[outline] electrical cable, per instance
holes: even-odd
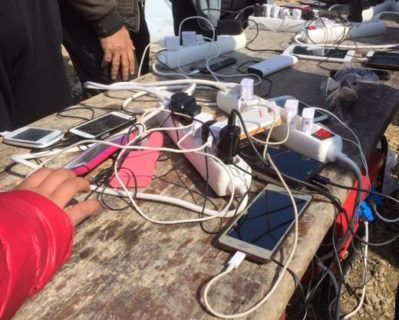
[[[284,180],[279,171],[272,160],[268,154],[268,159],[270,162],[284,187],[287,191],[289,197],[290,197],[295,215],[294,222],[294,242],[290,253],[284,266],[275,282],[273,286],[266,295],[253,306],[245,311],[238,313],[229,315],[220,313],[215,310],[210,306],[208,298],[208,293],[211,287],[220,279],[232,271],[231,265],[224,271],[216,276],[208,282],[205,286],[203,295],[204,303],[207,309],[214,315],[221,318],[233,319],[245,316],[251,313],[256,310],[269,299],[269,298],[275,291],[279,285],[296,252],[296,248],[298,243],[298,210],[294,199],[290,189]]]

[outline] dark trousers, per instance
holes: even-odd
[[[103,51],[98,36],[93,28],[79,16],[75,12],[70,4],[65,0],[59,0],[64,37],[63,43],[69,54],[73,63],[80,81],[83,83],[87,81],[93,81],[107,84],[112,82],[110,75],[110,68],[102,70],[101,65],[103,58]],[[148,29],[145,20],[143,7],[142,9],[140,5],[140,27],[138,32],[129,31],[132,40],[136,50],[136,55],[138,62],[137,69],[145,48],[148,44],[150,39]],[[149,73],[149,51],[148,49],[144,62],[142,70],[142,74]]]
[[[61,52],[62,31],[57,3],[53,0],[0,0],[0,130],[13,129],[23,126],[50,114],[60,110],[72,103]]]

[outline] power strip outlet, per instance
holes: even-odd
[[[248,26],[251,28],[256,28],[256,24],[260,30],[272,31],[277,32],[294,32],[292,33],[300,32],[306,24],[306,21],[301,19],[300,20],[276,18],[268,17],[262,17],[250,16],[248,20]]]
[[[239,35],[222,35],[218,36],[218,40],[213,42],[206,42],[195,46],[185,47],[181,46],[177,51],[163,51],[158,56],[159,61],[165,64],[170,68],[175,68],[196,62],[211,57],[221,54],[240,49],[245,47],[247,38],[243,32]]]
[[[345,40],[346,39],[352,39],[372,36],[379,35],[385,33],[387,29],[387,24],[383,21],[378,20],[376,21],[365,22],[358,24],[353,24],[349,26],[345,26],[341,24],[318,29],[310,29],[301,32],[300,41],[307,43],[328,43]]]
[[[310,133],[306,133],[300,130],[302,123],[302,117],[296,116],[295,123],[288,125],[286,124],[273,128],[272,137],[275,141],[281,141],[287,136],[287,130],[289,130],[289,136],[287,140],[284,144],[287,147],[307,157],[312,158],[324,163],[330,162],[336,160],[336,154],[342,152],[342,141],[341,137],[333,133],[326,127],[322,125],[313,123]]]
[[[208,180],[209,185],[218,196],[226,196],[231,194],[230,181],[229,175],[224,166],[211,157],[207,158],[201,154],[192,152],[184,154],[186,157],[195,168],[204,180]],[[184,140],[180,144],[183,148],[188,149],[196,148],[201,146],[205,143],[202,139],[202,124],[214,119],[213,115],[206,113],[202,113],[194,117],[198,120],[195,128],[172,130],[167,131],[171,139],[176,143],[185,135],[192,131],[192,133]],[[251,169],[249,165],[240,157],[236,156],[234,160],[234,164],[227,165],[227,167],[233,177],[234,185],[234,192],[241,195],[247,192],[252,182]],[[166,127],[175,127],[179,128],[184,125],[175,120],[173,120],[169,114],[162,112],[157,115],[157,120]],[[217,155],[217,141],[214,141],[212,146],[207,151],[212,154]],[[213,133],[218,137],[219,126],[210,126]],[[207,160],[208,170],[206,167]],[[207,170],[208,172],[208,179],[207,176]]]

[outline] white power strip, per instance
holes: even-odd
[[[295,123],[289,125],[285,124],[274,128],[272,132],[272,138],[277,141],[281,141],[287,134],[287,130],[289,130],[289,135],[287,141],[283,144],[287,147],[303,155],[320,161],[324,163],[330,162],[336,160],[336,155],[342,152],[342,141],[341,137],[333,133],[326,127],[322,125],[313,123],[310,133],[306,133],[300,130],[302,123],[302,117],[296,115]]]
[[[306,24],[306,20],[296,20],[289,18],[284,19],[280,18],[266,17],[262,17],[250,16],[248,20],[248,26],[251,28],[255,28],[255,23],[261,30],[265,30],[277,32],[300,32]]]
[[[185,156],[200,174],[204,180],[208,180],[209,185],[218,196],[226,196],[231,194],[230,183],[230,177],[223,165],[214,159],[209,157],[207,158],[201,154],[190,152],[192,153],[185,153]],[[247,192],[252,182],[251,169],[249,165],[240,157],[236,156],[234,160],[234,165],[227,165],[228,170],[232,173],[235,188],[234,192],[241,195]],[[201,124],[214,119],[212,114],[202,113],[194,117],[200,121],[194,132],[179,144],[184,148],[189,149],[199,147],[203,145]],[[158,114],[157,119],[161,123],[166,127],[182,127],[183,125],[177,121],[172,119],[169,114],[163,112]],[[194,129],[181,129],[174,131],[169,130],[168,133],[172,140],[176,143],[184,136]],[[214,141],[213,145],[208,152],[217,155],[216,141]],[[216,136],[219,126],[210,129],[215,131]],[[208,167],[208,179],[207,175],[206,160]]]
[[[164,51],[159,54],[158,58],[161,62],[165,64],[170,68],[175,68],[189,64],[211,57],[228,52],[240,49],[245,47],[246,43],[246,37],[244,33],[239,34],[241,35],[219,35],[217,41],[211,42],[207,42],[193,46],[185,47],[181,46],[177,51]]]
[[[303,30],[299,40],[306,43],[329,43],[337,41],[341,41],[347,39],[352,39],[373,36],[385,33],[387,29],[387,24],[383,21],[378,20],[374,21],[365,22],[358,24],[345,25],[339,24],[331,26],[324,28]]]

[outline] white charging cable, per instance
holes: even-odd
[[[259,301],[252,307],[246,311],[234,314],[223,314],[213,309],[210,305],[208,298],[209,291],[212,286],[220,279],[232,271],[233,269],[238,267],[241,262],[246,256],[241,253],[237,253],[233,258],[227,269],[209,281],[205,286],[203,295],[204,303],[208,311],[212,313],[215,316],[222,318],[229,319],[233,319],[243,317],[248,315],[256,310],[267,301],[270,297],[276,290],[285,274],[295,254],[298,242],[298,211],[295,200],[292,194],[290,189],[282,177],[280,172],[269,155],[267,155],[269,160],[279,179],[287,191],[293,205],[295,215],[294,224],[294,243],[290,254],[280,274],[275,283],[268,293]]]

